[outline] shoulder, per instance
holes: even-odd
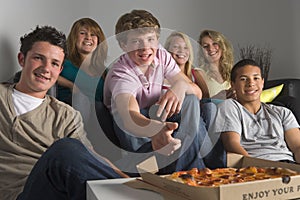
[[[71,106],[59,100],[52,96],[48,95],[46,96],[46,100],[48,103],[47,107],[48,106],[50,110],[48,111],[52,112],[51,111],[57,114],[57,116],[65,117],[65,119],[68,118],[73,118],[75,116],[80,115],[79,111],[76,110]]]
[[[283,106],[273,105],[275,104],[270,104],[262,103],[262,104],[268,111],[269,112],[275,113],[279,115],[280,116],[287,117],[285,116],[292,115],[292,111],[289,109]]]

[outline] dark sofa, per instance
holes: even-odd
[[[284,86],[279,96],[290,96],[294,97],[299,100],[300,100],[300,79],[277,79],[273,80],[269,80],[265,82],[265,89],[277,86],[281,84],[284,84]]]

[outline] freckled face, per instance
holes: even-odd
[[[21,53],[18,54],[18,59],[19,63],[22,68],[22,74],[19,82],[15,88],[20,91],[39,98],[43,98],[48,90],[53,86],[57,79],[62,69],[62,65],[64,60],[65,53],[64,55],[63,49],[57,46],[53,45],[48,42],[36,42],[32,47],[31,51],[28,51],[26,57]]]

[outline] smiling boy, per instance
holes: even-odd
[[[220,104],[218,108],[218,113],[215,120],[214,132],[221,133],[221,138],[226,151],[259,158],[277,161],[295,162],[300,163],[300,136],[299,125],[291,111],[284,107],[276,106],[269,104],[265,104],[260,101],[260,97],[264,83],[261,67],[254,61],[249,59],[245,59],[238,62],[233,68],[231,74],[231,86],[236,92],[237,100],[229,99]]]
[[[159,164],[163,163],[160,168],[167,167],[160,172],[168,173],[178,170],[188,169],[194,167],[203,168],[204,166],[201,155],[199,153],[200,147],[206,134],[205,127],[200,116],[199,100],[202,95],[201,90],[180,71],[180,69],[170,54],[159,44],[158,40],[160,33],[160,25],[157,19],[150,12],[143,10],[133,10],[131,13],[127,13],[120,17],[116,25],[116,37],[120,46],[125,53],[114,63],[106,78],[104,88],[104,103],[110,110],[114,117],[114,129],[123,149],[129,152],[138,153],[150,153],[154,151],[156,153]],[[164,79],[167,79],[172,86],[166,93],[162,94],[162,87]],[[159,109],[153,114],[156,116],[150,117],[149,109],[155,104]],[[170,121],[170,118],[176,118],[181,120]],[[130,165],[135,166],[134,160]],[[136,154],[131,157],[135,158]]]

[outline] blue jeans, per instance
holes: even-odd
[[[212,169],[226,167],[226,161],[227,163],[226,156],[226,152],[223,146],[223,144],[220,137],[215,133],[210,131],[210,127],[214,122],[215,117],[217,112],[217,106],[216,104],[220,102],[216,102],[210,101],[208,99],[204,99],[206,100],[201,102],[201,115],[203,118],[206,125],[206,129],[208,130],[208,134],[211,141],[212,148],[210,152],[204,157],[204,161],[207,167]]]
[[[135,166],[148,157],[155,155],[159,169],[159,174],[167,174],[181,170],[187,170],[195,167],[200,169],[205,167],[200,150],[202,148],[203,144],[207,138],[207,131],[204,123],[200,115],[200,107],[198,98],[193,95],[187,95],[184,100],[180,114],[171,118],[167,121],[178,121],[180,125],[178,129],[173,132],[173,137],[181,140],[181,148],[170,156],[165,156],[153,151],[150,138],[141,138],[131,135],[120,129],[116,122],[114,122],[114,129],[116,134],[120,141],[121,147],[128,152],[127,153],[120,162],[116,164],[122,171],[136,173]],[[148,117],[148,113],[143,110],[141,113]]]
[[[79,200],[86,199],[86,181],[99,179],[120,178],[120,175],[115,172],[104,160],[94,155],[78,140],[70,138],[65,138],[57,141],[43,154],[33,168],[28,178],[23,191],[17,198],[19,200],[33,200],[37,199],[50,200]]]

